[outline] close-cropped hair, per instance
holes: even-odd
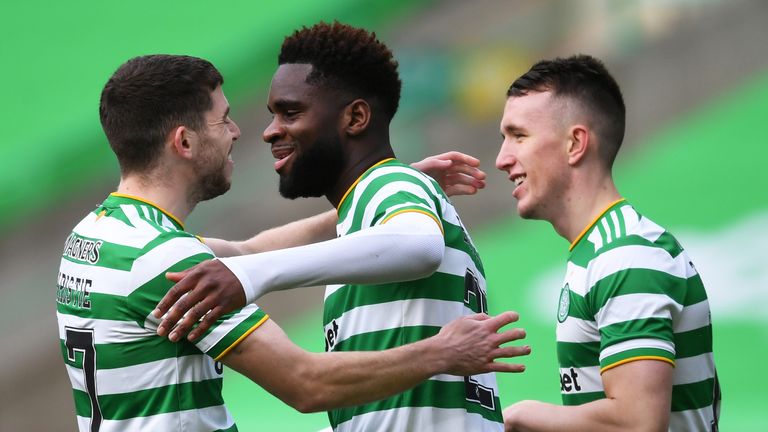
[[[398,64],[389,48],[376,38],[376,34],[367,30],[336,22],[332,24],[321,22],[309,28],[303,27],[285,38],[278,59],[278,64],[312,64],[312,70],[307,79],[307,83],[328,88],[349,92],[352,96],[375,100],[381,107],[388,122],[398,110],[401,88],[401,82],[398,71]]]
[[[507,97],[521,97],[532,91],[537,92],[549,91],[556,97],[565,97],[570,99],[582,108],[586,108],[601,143],[598,147],[600,156],[604,159],[608,167],[612,166],[624,138],[626,109],[620,88],[605,66],[600,60],[588,55],[576,55],[570,57],[539,61],[513,83],[508,90]]]
[[[219,72],[210,62],[196,57],[177,55],[146,55],[133,58],[120,66],[106,83],[101,94],[99,111],[101,123],[110,145],[117,157],[122,173],[144,172],[153,167],[161,152],[163,144],[172,129],[179,126],[185,126],[198,132],[206,128],[204,114],[214,106],[210,93],[223,83],[223,78]]]

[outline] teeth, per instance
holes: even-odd
[[[523,175],[524,176],[519,176],[514,179],[514,183],[517,187],[518,186],[523,183],[527,176]]]

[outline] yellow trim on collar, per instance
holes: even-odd
[[[213,360],[218,361],[221,359],[233,349],[240,343],[248,336],[265,322],[269,319],[269,315],[265,313],[265,316],[255,324],[242,335]]]
[[[152,202],[145,199],[139,197],[126,194],[118,193],[119,192],[114,192],[109,195],[113,196],[132,199],[148,204],[157,208],[167,216],[180,225],[183,230],[184,228],[184,223],[182,222],[176,217],[172,214],[156,204]]]
[[[336,209],[338,211],[349,194],[352,190],[360,181],[364,175],[372,169],[380,165],[395,159],[396,158],[387,158],[378,162],[370,167],[362,173],[348,189],[345,193],[340,201]]]
[[[620,202],[625,201],[625,198],[620,198],[610,204],[597,216],[588,224],[571,244],[569,248],[570,252],[575,246],[588,231],[596,224],[598,220],[602,218],[609,209],[615,205]]]
[[[601,374],[606,371],[621,365],[635,361],[644,360],[655,360],[662,361],[670,363],[674,368],[675,362],[668,358],[660,356],[636,356],[638,357],[633,357],[622,360],[607,366],[603,368],[601,368],[600,372]]]

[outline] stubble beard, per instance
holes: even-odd
[[[345,163],[345,155],[339,136],[330,136],[323,138],[318,138],[308,149],[294,155],[295,159],[292,163],[289,173],[280,175],[279,192],[284,198],[293,199],[301,197],[321,197],[328,193],[338,180]]]

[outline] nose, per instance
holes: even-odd
[[[507,171],[515,164],[516,160],[514,156],[507,145],[506,146],[506,140],[502,144],[496,159],[495,164],[496,168],[503,171]]]
[[[241,136],[241,131],[239,127],[233,119],[231,122],[231,127],[233,135],[233,141],[234,141],[238,140]]]
[[[272,144],[283,134],[283,130],[278,121],[277,116],[274,116],[263,132],[263,141]]]

